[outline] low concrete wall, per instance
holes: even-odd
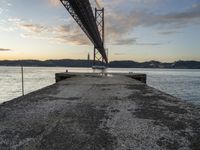
[[[72,73],[66,72],[64,73],[56,73],[55,76],[56,82],[59,82],[66,79],[73,77],[79,75],[77,76],[83,75],[81,76],[88,75],[101,75],[99,76],[104,75],[104,76],[115,75],[123,75],[139,81],[143,83],[146,83],[147,81],[147,76],[146,74],[142,74],[128,73],[130,74],[124,73],[120,73],[122,74],[116,73],[103,73],[105,74],[98,73],[100,74],[94,73],[76,73],[70,72]]]
[[[127,74],[126,76],[139,81],[146,84],[147,82],[147,75],[145,74]]]
[[[56,72],[55,77],[56,82],[59,82],[63,80],[68,79],[77,75],[73,74],[67,73],[57,73]]]

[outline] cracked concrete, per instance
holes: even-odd
[[[59,150],[109,150],[161,150],[159,149],[168,150],[181,150],[200,149],[200,108],[182,101],[174,97],[159,91],[131,78],[120,75],[107,76],[81,75],[64,80],[53,85],[0,105],[0,150]]]

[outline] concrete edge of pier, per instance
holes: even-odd
[[[108,76],[119,75],[128,77],[136,80],[146,84],[147,80],[147,76],[146,74],[138,73],[131,73],[133,72],[127,73],[85,73],[69,72],[63,72],[65,73],[61,72],[63,73],[57,73],[55,74],[55,78],[56,82],[59,82],[63,80],[71,78],[77,76],[84,76],[82,77],[87,76]]]

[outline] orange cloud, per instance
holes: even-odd
[[[60,0],[49,0],[52,5],[54,6],[58,6],[60,4]]]

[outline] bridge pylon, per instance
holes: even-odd
[[[104,47],[105,37],[105,28],[104,13],[104,8],[100,9],[95,8],[95,20],[100,34],[102,41],[102,46],[100,47]],[[96,65],[96,61],[100,61],[102,62],[102,66],[103,65],[107,64],[107,62],[102,56],[98,50],[98,49],[99,48],[94,46],[94,58],[93,63],[94,67]]]
[[[105,65],[108,61],[106,51],[104,45],[104,8],[97,9],[96,7],[95,12],[95,17],[89,0],[60,0],[63,5],[67,10],[72,17],[80,27],[93,44],[94,46],[94,63],[96,62],[95,60],[102,60],[102,62],[105,62]],[[102,55],[99,58],[98,54]]]

